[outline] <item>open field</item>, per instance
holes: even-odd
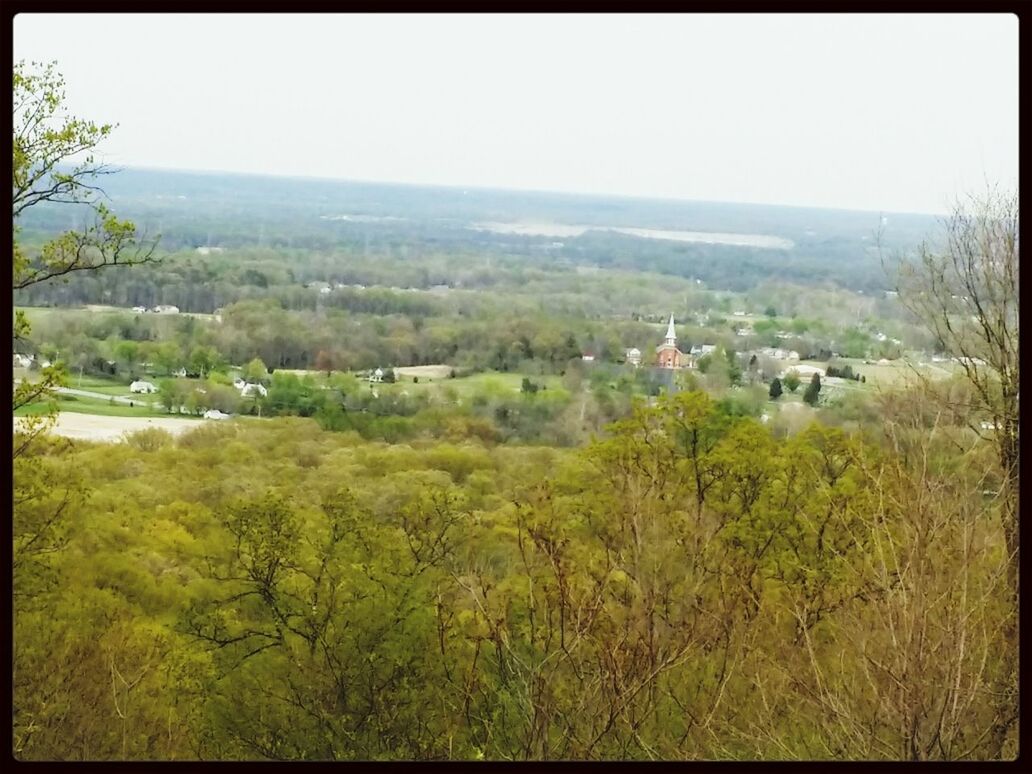
[[[430,390],[451,389],[460,397],[469,396],[477,392],[508,394],[517,393],[521,390],[523,378],[528,377],[534,383],[549,390],[562,390],[561,377],[552,375],[542,376],[508,372],[487,371],[468,376],[427,381],[420,377],[401,377],[394,385],[386,384],[375,385],[379,389]],[[411,380],[414,378],[421,378],[418,383]]]
[[[31,322],[53,314],[63,314],[79,312],[88,312],[92,314],[126,314],[130,315],[141,314],[128,307],[120,307],[105,305],[90,304],[85,306],[61,307],[16,307],[16,310],[25,312]],[[142,314],[165,317],[187,316],[205,320],[214,320],[216,315],[208,313],[182,312],[175,314],[162,314],[147,312]]]
[[[957,364],[946,362],[940,363],[920,362],[912,358],[898,359],[881,365],[872,360],[868,365],[863,359],[853,358],[836,358],[834,362],[843,365],[850,365],[856,373],[862,374],[866,378],[865,386],[894,387],[901,386],[916,378],[915,369],[918,373],[933,379],[948,378],[957,370]],[[824,369],[828,366],[826,361],[803,360],[801,364],[813,366]]]
[[[395,372],[398,376],[407,377],[415,377],[433,379],[442,379],[447,378],[453,369],[450,365],[426,365],[424,366],[413,366],[396,368]]]
[[[166,430],[175,435],[201,426],[203,421],[195,419],[173,417],[111,416],[97,416],[79,413],[61,412],[52,431],[56,435],[71,438],[94,441],[116,441],[123,440],[125,434],[148,428],[158,428]],[[13,429],[17,430],[18,421],[15,416]]]
[[[132,406],[122,403],[113,403],[105,399],[63,394],[55,396],[58,409],[61,413],[71,413],[113,417],[161,417],[168,416],[167,411],[156,405],[153,409],[142,401]],[[49,409],[47,402],[39,402],[23,406],[15,412],[15,416],[38,415],[46,413]]]

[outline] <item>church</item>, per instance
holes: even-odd
[[[677,348],[673,314],[671,314],[664,342],[656,347],[656,358],[655,363],[656,367],[668,369],[676,369],[686,367],[693,367],[691,355],[682,352]]]

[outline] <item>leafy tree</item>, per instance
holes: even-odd
[[[213,346],[197,346],[192,350],[189,360],[191,368],[203,378],[209,373],[219,367],[223,362],[219,353]]]
[[[321,348],[316,355],[314,366],[316,370],[322,371],[326,372],[327,378],[331,377],[334,369],[335,361],[333,353]]]
[[[256,357],[250,361],[244,369],[244,379],[249,383],[264,383],[268,381],[269,374],[266,365],[261,359]]]
[[[821,388],[820,374],[814,373],[810,383],[804,393],[803,400],[809,405],[816,406],[818,402],[818,398]]]
[[[969,427],[993,445],[1002,476],[1003,518],[1007,525],[1007,549],[1011,559],[1010,580],[1016,595],[1019,546],[1018,493],[1019,295],[1019,200],[1016,192],[990,189],[982,196],[958,202],[943,223],[943,237],[938,245],[923,244],[915,261],[900,262],[897,287],[901,304],[916,316],[946,349],[957,356],[971,390],[967,403]],[[982,430],[982,416],[991,417],[992,432]]]
[[[92,271],[105,266],[138,264],[152,260],[156,243],[140,241],[133,222],[118,220],[100,200],[100,190],[93,182],[96,177],[113,171],[94,160],[92,153],[113,128],[109,123],[102,125],[67,115],[64,105],[64,81],[52,62],[39,69],[37,64],[20,61],[13,66],[13,188],[12,211],[14,237],[12,257],[14,290],[20,290],[77,272]],[[81,230],[67,231],[52,239],[31,254],[25,251],[19,241],[18,219],[29,209],[43,203],[62,203],[88,208],[94,219]],[[44,369],[42,380],[34,383],[25,381],[14,390],[14,408],[30,403],[61,382],[60,371]],[[20,310],[15,315],[14,340],[25,339],[30,331],[28,320]],[[83,160],[68,169],[67,162],[86,154]]]
[[[118,341],[114,348],[114,353],[115,357],[125,368],[130,374],[134,373],[135,366],[139,359],[140,349],[137,342],[129,340]]]
[[[787,387],[790,392],[795,393],[801,382],[798,372],[794,370],[789,370],[784,377],[783,382],[784,386]]]

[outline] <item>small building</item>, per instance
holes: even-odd
[[[135,306],[131,308],[134,313],[144,313],[147,311],[146,307],[142,306]]]
[[[162,314],[178,314],[180,311],[178,307],[174,305],[157,305],[151,310],[155,313]]]
[[[15,353],[13,356],[13,367],[18,368],[29,368],[33,361],[33,357]]]
[[[711,354],[715,351],[717,345],[702,344],[704,345],[696,345],[692,347],[689,354],[693,357],[699,357]]]
[[[625,358],[626,362],[636,367],[641,365],[642,352],[635,347],[625,350]]]
[[[241,390],[241,397],[251,397],[258,395],[265,398],[268,394],[268,390],[263,385],[255,383],[245,383]]]
[[[678,349],[676,345],[676,336],[673,313],[671,314],[664,342],[656,347],[656,366],[668,369],[676,369],[689,366],[689,356]]]
[[[594,362],[595,358],[594,354],[588,353],[582,353],[582,361],[587,362]]]
[[[151,382],[140,380],[131,382],[130,387],[130,392],[136,394],[152,394],[158,392],[158,388]]]
[[[370,374],[369,379],[369,383],[379,383],[383,381],[383,377],[384,373],[382,369],[378,367]]]
[[[181,367],[181,368],[174,370],[172,373],[173,376],[179,378],[184,378],[187,376],[187,372],[185,368]]]
[[[215,409],[211,409],[204,412],[203,417],[206,419],[217,420],[221,420],[228,419],[232,415],[224,413],[219,410]]]

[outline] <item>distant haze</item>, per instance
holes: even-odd
[[[508,188],[907,212],[942,213],[952,197],[995,183],[1016,185],[1018,142],[1018,22],[1014,15],[464,15],[19,14],[14,23],[14,59],[57,62],[67,81],[67,105],[75,115],[120,125],[103,147],[105,160],[122,165],[482,187]]]

